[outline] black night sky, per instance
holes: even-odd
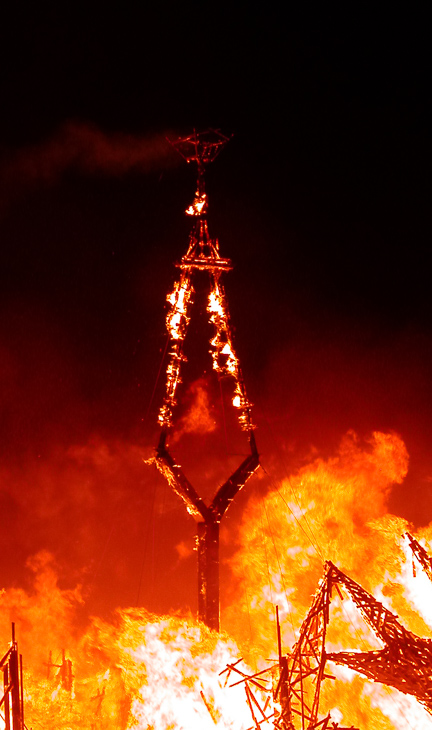
[[[173,265],[186,251],[189,223],[183,211],[193,198],[195,174],[164,140],[211,126],[234,136],[208,171],[209,225],[236,269],[225,280],[236,341],[255,414],[258,446],[264,458],[275,462],[282,453],[285,468],[292,472],[313,454],[330,455],[349,428],[364,438],[374,429],[401,433],[412,460],[407,481],[393,490],[389,509],[421,526],[432,520],[432,324],[430,248],[430,121],[428,115],[430,67],[425,17],[359,17],[351,7],[345,17],[285,17],[274,8],[253,10],[250,5],[177,5],[156,10],[126,7],[81,10],[74,4],[52,10],[23,6],[3,15],[0,46],[0,436],[1,574],[4,587],[26,581],[26,560],[41,548],[53,552],[68,585],[80,580],[89,592],[89,611],[142,601],[153,610],[194,604],[194,583],[169,596],[161,574],[177,569],[193,575],[194,563],[178,567],[183,549],[174,546],[193,538],[183,507],[141,463],[158,439],[157,410],[162,391],[155,384],[165,343],[164,304],[177,272]]]

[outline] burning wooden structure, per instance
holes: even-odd
[[[222,273],[232,269],[230,260],[220,257],[218,240],[210,237],[207,220],[208,201],[205,189],[204,173],[206,165],[212,162],[229,139],[219,131],[211,130],[181,138],[170,142],[188,163],[194,162],[197,167],[197,188],[193,202],[186,211],[193,221],[188,250],[179,263],[180,276],[173,291],[167,298],[170,305],[166,320],[170,346],[167,365],[165,394],[159,416],[161,431],[155,459],[156,465],[173,489],[183,499],[187,510],[197,522],[198,542],[198,617],[212,629],[219,630],[219,524],[234,497],[258,467],[259,463],[251,414],[251,404],[248,400],[239,362],[234,350],[226,296],[221,279]],[[240,427],[247,435],[250,452],[231,476],[217,491],[210,505],[204,502],[169,451],[168,437],[173,428],[173,416],[184,353],[184,341],[187,333],[194,290],[193,283],[194,277],[203,273],[208,276],[209,284],[207,310],[214,332],[210,345],[213,368],[219,377],[230,376],[234,382],[233,407],[237,410]]]
[[[414,695],[432,715],[432,641],[417,636],[403,627],[395,616],[368,592],[329,561],[326,565],[324,576],[301,628],[299,638],[290,657],[286,672],[286,699],[283,704],[289,725],[295,715],[305,715],[310,729],[322,726],[318,719],[319,699],[321,684],[327,675],[325,668],[328,661],[346,666],[376,681],[395,688],[404,693]],[[385,647],[377,651],[326,652],[326,635],[333,589],[342,597],[342,590],[349,596],[367,624]]]
[[[62,659],[61,664],[53,663],[52,652],[49,653],[49,659],[46,664],[47,668],[47,679],[51,679],[51,669],[59,669],[55,676],[60,686],[67,692],[72,693],[73,689],[74,676],[73,671],[72,661],[66,657],[64,648],[62,651]]]
[[[286,655],[282,653],[281,636],[278,611],[276,606],[278,650],[278,663],[252,675],[243,672],[239,666],[240,660],[227,666],[222,673],[227,675],[227,682],[233,673],[239,677],[231,686],[241,683],[245,686],[246,698],[256,729],[271,720],[276,730],[331,730],[357,730],[353,728],[343,728],[332,721],[330,715],[320,718],[319,711],[321,686],[324,679],[336,679],[327,669],[327,662],[343,665],[373,680],[415,697],[432,716],[432,640],[419,637],[402,626],[397,617],[356,582],[340,570],[331,562],[327,560],[323,577],[299,632],[299,637],[291,652]],[[381,650],[328,652],[326,648],[327,628],[330,621],[330,606],[334,590],[343,601],[345,595],[350,598],[366,623],[384,646]],[[432,581],[432,560],[428,552],[407,532],[405,536],[414,555],[420,563],[428,576]],[[257,690],[268,697],[263,704],[257,697]],[[271,695],[275,706],[272,714],[269,709]]]
[[[420,564],[431,582],[432,580],[432,559],[427,552],[423,546],[407,531],[404,536],[408,542],[410,548],[413,554]],[[413,563],[413,570],[414,568],[414,561]]]
[[[4,726],[6,730],[24,730],[24,710],[23,687],[23,669],[22,656],[18,651],[18,645],[15,636],[15,624],[12,622],[12,638],[10,647],[0,661],[0,667],[3,671],[3,694],[0,700],[0,707],[3,712]]]
[[[208,203],[204,177],[206,165],[213,161],[229,139],[217,131],[210,131],[181,138],[171,143],[187,162],[197,165],[197,187],[194,201],[185,212],[193,219],[187,252],[177,266],[181,272],[173,291],[167,297],[169,305],[166,321],[169,338],[169,349],[164,398],[159,413],[161,431],[154,462],[176,494],[182,498],[187,510],[197,522],[198,544],[198,617],[212,629],[219,630],[219,526],[222,518],[235,496],[258,467],[259,461],[251,414],[251,405],[248,400],[239,362],[234,350],[227,303],[221,279],[223,273],[232,269],[230,260],[220,256],[218,240],[210,237],[207,220]],[[251,676],[243,673],[237,663],[227,666],[227,676],[236,673],[245,685],[247,701],[257,727],[273,718],[274,725],[281,730],[294,730],[297,726],[314,730],[339,727],[329,716],[319,718],[320,691],[323,680],[333,676],[325,669],[328,661],[346,666],[372,679],[414,696],[432,713],[432,684],[429,678],[432,656],[431,642],[406,630],[392,613],[357,583],[342,572],[332,562],[326,562],[325,572],[308,613],[301,627],[298,640],[290,654],[283,656],[278,623],[278,663],[277,680],[265,680],[266,673],[274,674],[274,666]],[[184,354],[184,344],[191,315],[195,277],[204,274],[209,278],[207,313],[215,332],[209,343],[213,368],[219,376],[231,376],[234,381],[234,396],[231,404],[237,409],[240,426],[247,436],[250,452],[231,476],[216,492],[209,506],[195,489],[169,450],[169,437],[175,428],[174,413]],[[326,637],[333,591],[347,594],[384,647],[381,651],[355,652],[326,652]],[[412,550],[430,577],[432,573],[432,560],[414,539],[409,535]],[[280,709],[272,717],[269,703],[260,704],[253,693],[253,688],[272,693],[274,702]]]

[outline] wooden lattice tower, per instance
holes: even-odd
[[[182,498],[188,511],[197,522],[198,542],[198,617],[212,629],[219,630],[219,524],[234,497],[258,467],[259,463],[251,415],[251,405],[248,400],[239,362],[234,350],[226,297],[221,278],[222,274],[232,268],[230,260],[220,257],[218,240],[210,237],[207,220],[208,199],[205,190],[205,167],[212,162],[229,139],[218,130],[210,130],[202,133],[196,133],[170,142],[188,163],[194,162],[197,167],[197,189],[193,203],[186,211],[193,221],[188,250],[179,263],[180,275],[172,293],[167,298],[170,306],[166,320],[170,346],[166,374],[165,394],[159,416],[161,432],[156,452],[155,463],[175,492]],[[250,452],[231,476],[217,491],[210,505],[204,502],[169,451],[168,444],[169,435],[174,429],[173,415],[184,354],[183,349],[189,323],[195,276],[206,274],[209,281],[207,312],[215,333],[209,343],[213,367],[219,377],[228,376],[234,380],[233,406],[237,411],[240,427],[247,436]]]

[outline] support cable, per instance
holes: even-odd
[[[281,454],[281,450],[277,446],[277,442],[269,420],[263,407],[260,404],[261,411],[274,445],[278,448],[279,454],[279,458],[285,473],[285,477],[289,485],[295,501],[302,515],[302,517],[305,523],[315,540],[316,544],[314,544],[308,535],[308,538],[317,553],[324,563],[325,560],[319,542],[315,535],[306,515],[306,513],[301,504],[300,499],[293,487],[290,475],[284,459]],[[276,489],[284,502],[295,518],[295,516],[291,509],[277,488]],[[301,528],[306,535],[306,531]]]
[[[139,602],[141,590],[143,576],[149,541],[150,531],[153,526],[154,520],[154,512],[156,497],[157,487],[157,483],[155,479],[155,483],[152,496],[150,511],[150,516],[148,524],[145,538],[145,542],[141,567],[136,601],[136,605],[139,606]]]
[[[281,493],[274,478],[268,473],[262,463],[260,463],[261,468],[269,479],[275,491],[283,502],[305,536],[310,543],[319,558],[324,562],[326,561],[317,539],[312,529],[305,520],[308,527],[316,541],[316,544],[301,523],[299,519]],[[303,509],[299,507],[303,518],[304,520],[304,514]]]
[[[165,345],[159,367],[156,377],[154,385],[149,402],[146,413],[146,420],[148,419],[156,391],[160,378],[163,366],[166,356],[170,340],[168,332],[165,336]]]
[[[295,629],[292,616],[292,613],[289,607],[289,604],[287,591],[284,578],[284,574],[282,570],[277,549],[276,546],[274,536],[263,497],[262,500],[262,505],[265,513],[269,531],[273,545],[275,555],[279,570],[283,591],[285,595],[286,602],[287,608],[287,613],[294,633],[295,633]]]

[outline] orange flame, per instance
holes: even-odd
[[[217,635],[190,619],[155,616],[140,608],[118,611],[112,623],[94,618],[86,630],[78,632],[74,620],[82,600],[80,588],[61,590],[52,558],[44,552],[30,560],[35,580],[28,592],[17,588],[1,592],[0,637],[6,651],[10,635],[10,620],[15,620],[24,664],[26,723],[28,727],[66,730],[70,727],[128,730],[134,728],[250,728],[252,724],[243,687],[223,689],[223,679],[218,674],[241,653],[254,669],[266,666],[276,651],[274,604],[280,605],[284,652],[292,647],[317,586],[325,559],[330,559],[400,617],[404,626],[420,636],[432,638],[431,587],[418,563],[413,573],[413,556],[402,536],[408,527],[405,521],[387,513],[387,503],[392,484],[402,482],[408,469],[408,454],[400,436],[375,432],[365,444],[353,432],[346,435],[337,454],[328,460],[318,459],[292,476],[276,479],[249,500],[237,538],[238,547],[230,563],[233,576],[231,603],[224,595],[223,622],[233,638]],[[324,680],[321,701],[323,717],[330,710],[332,720],[345,726],[431,730],[432,719],[414,699],[369,681],[341,666],[329,666],[326,670],[337,678]],[[333,597],[328,635],[328,651],[367,650],[378,644],[349,599]],[[72,692],[63,688],[58,668],[63,648],[72,663],[74,679]],[[432,526],[418,532],[417,537],[429,552],[432,546]],[[53,651],[50,668],[49,649]]]
[[[343,439],[338,455],[327,461],[319,459],[293,476],[273,483],[269,492],[250,500],[239,533],[239,549],[230,564],[236,578],[237,605],[228,607],[226,619],[237,642],[250,645],[250,656],[262,657],[274,655],[274,605],[278,603],[283,620],[283,639],[286,651],[294,645],[321,575],[324,560],[330,560],[361,584],[388,608],[399,615],[406,628],[421,636],[432,637],[432,624],[425,600],[432,593],[430,585],[414,588],[411,564],[403,550],[402,537],[407,525],[403,519],[387,514],[387,501],[392,484],[402,482],[408,470],[408,455],[404,444],[398,435],[375,432],[365,446],[352,431]],[[364,679],[345,668],[333,665],[326,670],[337,677],[337,681],[325,680],[321,696],[323,717],[330,710],[333,720],[348,726],[388,728],[397,727],[432,728],[432,719],[414,699]],[[328,651],[358,650],[365,651],[381,647],[350,601],[333,600],[328,636]]]
[[[247,398],[244,384],[241,375],[239,362],[234,350],[230,328],[228,312],[223,289],[216,273],[213,273],[213,286],[209,294],[207,310],[210,315],[210,321],[215,327],[216,332],[210,342],[213,368],[220,376],[230,376],[234,379],[235,387],[232,403],[239,410],[238,419],[242,429],[248,431],[252,428],[251,413],[251,405]],[[162,427],[172,426],[173,411],[176,404],[176,395],[177,387],[181,381],[181,363],[186,359],[183,353],[183,344],[186,336],[189,319],[189,307],[192,301],[193,289],[190,271],[183,270],[180,279],[176,284],[172,293],[167,296],[167,300],[171,306],[166,318],[166,323],[171,345],[166,373],[166,385],[164,401],[159,413],[159,422]]]

